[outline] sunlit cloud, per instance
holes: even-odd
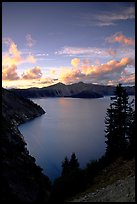
[[[51,77],[52,77],[56,74],[56,70],[55,69],[51,69],[50,72]]]
[[[30,53],[25,57],[23,57],[21,52],[18,48],[16,44],[14,43],[12,39],[8,38],[4,38],[3,40],[3,44],[4,42],[9,48],[7,52],[3,53],[2,58],[2,65],[5,66],[9,66],[16,65],[16,66],[23,63],[35,63],[36,61],[35,57]]]
[[[4,38],[3,41],[9,48],[8,52],[5,52],[2,57],[2,65],[7,66],[15,65],[16,63],[16,65],[22,63],[22,59],[23,60],[21,56],[21,52],[18,50],[17,45],[11,40],[13,39],[8,38]]]
[[[12,81],[13,80],[18,80],[19,78],[19,77],[17,73],[17,69],[16,65],[11,65],[13,66],[3,66],[2,73],[2,80]]]
[[[32,87],[40,87],[38,88],[46,87],[52,84],[55,84],[56,82],[55,80],[47,77],[43,78],[35,79],[28,79],[30,80],[24,79],[17,80],[7,81],[2,81],[2,86],[6,88],[24,88],[24,89]]]
[[[134,85],[135,83],[135,74],[131,73],[129,73],[125,75],[120,77],[118,81],[119,83],[126,84],[130,84]]]
[[[2,79],[5,80],[12,80],[19,79],[19,77],[17,71],[17,66],[18,66],[24,63],[29,63],[33,64],[36,63],[36,60],[34,56],[30,53],[25,57],[23,57],[21,52],[18,48],[16,44],[14,43],[12,39],[8,38],[4,38],[2,42],[8,46],[8,51],[3,53],[2,58]]]
[[[119,58],[124,58],[125,57],[134,59],[135,57],[135,51],[134,47],[130,47],[126,46],[126,47],[121,46],[117,48],[110,48],[106,51],[110,54],[109,55],[115,59],[116,58],[121,59]]]
[[[59,76],[59,80],[63,82],[68,84],[70,83],[74,83],[77,81],[83,81],[88,80],[91,82],[98,82],[102,80],[106,83],[112,79],[120,77],[120,75],[124,69],[128,66],[134,64],[133,59],[127,58],[122,58],[122,59],[118,61],[114,60],[111,60],[105,63],[105,64],[94,65],[84,64],[82,61],[81,64],[76,68],[63,68]]]
[[[82,77],[84,77],[84,73],[83,75],[82,72],[78,69],[72,68],[72,69],[65,67],[63,67],[60,73],[58,78],[60,82],[63,82],[67,84],[72,83],[74,83],[74,81],[77,82],[77,81],[81,81]]]
[[[135,40],[131,38],[128,38],[121,33],[119,32],[117,33],[116,33],[110,37],[109,36],[106,40],[108,41],[106,42],[112,43],[116,43],[116,42],[121,44],[124,45],[135,45]]]
[[[125,69],[121,74],[121,76],[119,76],[116,78],[114,78],[108,81],[107,84],[108,85],[117,85],[118,83],[122,83],[124,85],[133,85],[131,86],[135,85],[135,74],[134,73],[126,72],[125,73]]]
[[[38,87],[42,87],[47,86],[60,82],[67,84],[75,83],[81,81],[88,83],[105,84],[105,85],[110,84],[114,85],[119,82],[126,84],[134,84],[135,80],[135,75],[132,69],[134,66],[134,60],[130,58],[122,58],[119,60],[110,60],[103,64],[102,64],[98,61],[95,65],[91,64],[88,60],[79,61],[79,64],[77,64],[77,67],[71,66],[73,67],[60,67],[58,72],[57,74],[54,68],[49,69],[49,77],[43,76],[42,72],[40,67],[36,67],[29,69],[28,69],[21,74],[20,79],[17,73],[17,67],[15,66],[9,69],[9,67],[5,68],[3,74],[3,85],[6,86],[12,87],[12,86],[20,88]]]
[[[77,68],[80,62],[80,59],[79,58],[75,58],[71,60],[71,65],[76,68]]]
[[[36,41],[32,38],[31,34],[27,34],[26,37],[26,44],[28,47],[32,47],[35,43]]]
[[[22,77],[24,79],[30,80],[31,79],[38,79],[42,77],[42,73],[40,67],[35,67],[31,69],[29,69],[23,72]]]
[[[32,63],[36,63],[36,59],[30,52],[29,54],[26,58],[26,62]],[[25,61],[25,60],[24,59],[24,61]]]

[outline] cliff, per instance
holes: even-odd
[[[50,192],[51,185],[48,177],[42,174],[42,169],[35,164],[35,159],[29,155],[29,153],[26,148],[26,144],[22,136],[17,127],[17,125],[33,118],[41,115],[45,113],[43,109],[27,99],[24,99],[2,88],[2,131],[0,145],[0,164],[1,168],[0,173],[1,181],[0,200],[2,203],[13,202],[25,202],[32,203],[48,201]]]

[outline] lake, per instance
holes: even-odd
[[[106,96],[108,97],[93,99],[67,98],[49,98],[31,99],[36,103],[40,105],[46,112],[45,114],[21,125],[19,127],[20,132],[22,133],[27,144],[27,148],[30,154],[36,159],[36,163],[43,169],[43,173],[47,175],[52,181],[56,178],[61,175],[61,166],[62,162],[66,156],[70,159],[72,153],[75,152],[79,162],[81,168],[84,168],[89,161],[100,158],[105,152],[105,135],[104,131],[105,127],[104,119],[106,115],[106,111],[111,101],[110,97]],[[133,98],[132,96],[129,98]]]

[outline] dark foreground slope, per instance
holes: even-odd
[[[73,197],[73,199],[70,199],[70,202],[121,202],[135,202],[135,158],[134,158],[130,160],[124,160],[121,158],[119,158],[111,164],[106,167],[101,171],[100,171],[98,175],[94,177],[92,184],[93,185],[89,185],[89,188],[83,192],[78,194]]]
[[[35,164],[35,159],[29,155],[27,150],[25,146],[26,144],[16,125],[21,123],[43,114],[44,110],[40,107],[28,100],[17,96],[2,88],[2,132],[0,142],[0,178],[1,183],[0,192],[0,200],[2,203],[13,202],[13,201],[18,202],[25,202],[32,203],[39,202],[48,201],[50,192],[50,182],[47,176],[44,176],[41,171],[41,168]]]

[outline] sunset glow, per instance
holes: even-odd
[[[45,87],[60,82],[67,84],[75,83],[81,81],[87,83],[91,83],[109,85],[107,84],[115,85],[120,82],[127,85],[135,85],[135,6],[133,2],[106,2],[102,3],[88,2],[70,2],[66,3],[58,2],[59,3],[51,2],[27,2],[3,2],[2,5],[2,63],[2,87],[13,88]]]

